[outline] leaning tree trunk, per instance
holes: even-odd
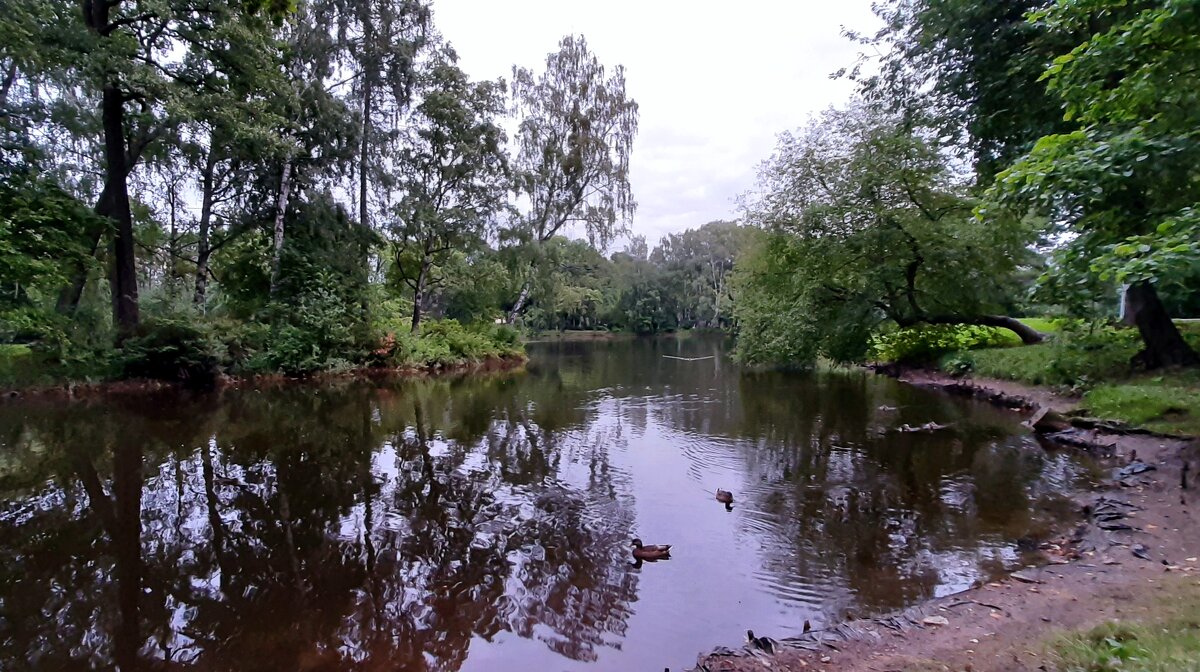
[[[285,225],[285,216],[290,196],[293,161],[289,158],[284,164],[274,224],[274,234],[273,253],[269,292],[270,297],[274,297],[277,292],[280,276],[282,253],[284,243]]]
[[[1148,369],[1176,366],[1200,366],[1200,357],[1183,338],[1162,304],[1152,283],[1148,281],[1142,281],[1129,286],[1125,296],[1127,315],[1136,324],[1145,348],[1136,356],[1136,360]]]
[[[531,289],[532,278],[527,278],[523,284],[516,301],[513,305],[508,314],[506,322],[510,325],[514,324],[517,318],[524,308],[529,296]]]
[[[994,327],[1006,329],[1015,333],[1025,345],[1039,344],[1045,340],[1045,335],[1012,317],[999,315],[978,315],[966,316],[950,315],[948,316],[933,316],[920,319],[898,322],[899,326],[906,327],[921,322],[929,324],[960,325],[973,325]]]

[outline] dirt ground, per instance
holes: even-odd
[[[927,602],[899,614],[847,622],[829,630],[807,633],[761,633],[777,637],[774,656],[750,649],[720,651],[701,657],[695,670],[744,672],[768,669],[783,672],[946,670],[978,672],[996,670],[1054,670],[1045,647],[1056,633],[1087,628],[1110,619],[1136,618],[1150,614],[1161,597],[1178,590],[1181,581],[1200,586],[1200,478],[1196,478],[1197,442],[1142,435],[1101,436],[1103,444],[1114,445],[1111,461],[1114,470],[1129,464],[1133,456],[1156,469],[1109,480],[1098,490],[1080,495],[1081,514],[1079,528],[1066,530],[1061,543],[1043,547],[1044,565],[1017,573],[1007,579]],[[973,381],[1009,397],[1028,399],[1027,411],[1046,404],[1059,411],[1070,410],[1071,399],[1055,398],[1051,393],[1014,384]],[[1184,460],[1192,461],[1187,490],[1182,484]],[[910,382],[937,386],[928,378]]]

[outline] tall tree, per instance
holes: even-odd
[[[1047,30],[1078,33],[1096,25],[1109,26],[1054,60],[1045,74],[1049,90],[1064,101],[1066,119],[1078,125],[1077,130],[1045,136],[1008,170],[1000,174],[991,197],[1006,208],[985,209],[983,215],[1030,208],[1066,225],[1073,235],[1065,254],[1090,261],[1088,271],[1129,286],[1128,306],[1144,342],[1140,360],[1148,368],[1200,364],[1200,358],[1185,342],[1158,297],[1156,283],[1167,281],[1179,269],[1200,262],[1200,5],[1193,0],[1109,0],[1081,3],[1063,1],[1031,16],[1031,21]]]
[[[1032,231],[1017,219],[987,225],[974,221],[968,183],[952,170],[933,133],[914,131],[904,119],[858,104],[845,110],[828,110],[797,135],[784,134],[774,155],[760,169],[758,189],[746,203],[746,221],[773,234],[738,262],[739,349],[747,360],[769,362],[810,361],[819,354],[841,361],[864,357],[871,332],[884,320],[903,326],[922,324],[973,324],[1008,328],[1030,344],[1042,336],[1010,316],[994,313],[1007,293],[1005,281],[1025,255]]]
[[[1049,30],[1043,25],[1026,22],[1026,13],[1046,7],[1051,0],[892,0],[873,5],[884,25],[875,35],[848,34],[875,53],[883,53],[879,68],[853,72],[865,97],[903,115],[927,119],[955,140],[955,145],[973,162],[978,184],[987,187],[995,176],[1042,135],[1064,128],[1060,102],[1038,81],[1047,61],[1074,44],[1073,33]]]
[[[371,226],[373,185],[387,192],[390,173],[386,160],[398,137],[393,122],[406,111],[412,96],[419,55],[433,37],[430,6],[426,0],[312,0],[311,10],[320,25],[333,32],[337,67],[350,89],[347,101],[357,110],[359,119],[358,151],[354,166],[356,181],[354,190],[359,219],[364,226]]]
[[[471,82],[454,61],[453,53],[445,50],[421,79],[422,99],[411,118],[408,139],[395,161],[399,189],[403,195],[396,207],[392,232],[396,268],[413,293],[412,333],[418,333],[429,289],[444,280],[436,271],[450,253],[480,244],[506,201],[509,186],[504,150],[505,134],[496,121],[505,108],[504,82]]]
[[[133,220],[130,201],[130,176],[149,151],[178,121],[173,114],[193,96],[208,93],[206,85],[214,71],[230,72],[243,66],[235,54],[248,36],[269,33],[267,16],[286,11],[289,3],[279,0],[181,2],[169,5],[149,0],[84,0],[80,5],[59,0],[39,0],[43,10],[36,31],[20,35],[45,49],[42,65],[54,80],[78,89],[80,105],[93,106],[104,151],[97,159],[103,183],[94,210],[112,222],[110,273],[114,321],[121,335],[128,335],[138,323],[138,293]],[[68,311],[77,304],[85,275],[77,273],[71,288],[65,291],[59,306]],[[97,242],[105,230],[95,231]],[[69,105],[74,101],[64,98],[60,102]]]
[[[737,255],[747,246],[751,230],[734,222],[714,221],[697,228],[664,237],[651,257],[673,276],[672,280],[678,289],[680,306],[689,313],[679,321],[688,324],[720,328],[733,318],[728,309],[733,304],[729,281]]]
[[[508,315],[510,323],[522,312],[528,299],[539,247],[570,224],[582,225],[590,241],[602,247],[623,230],[636,208],[629,182],[629,158],[638,123],[638,104],[626,96],[624,68],[618,65],[609,74],[582,37],[573,35],[562,38],[558,51],[548,55],[545,70],[538,74],[524,68],[514,68],[513,92],[515,108],[521,120],[517,132],[518,151],[513,161],[517,193],[527,204],[519,219],[517,237],[529,247],[531,260],[527,265],[526,279]]]

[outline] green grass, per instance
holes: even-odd
[[[1200,371],[1179,371],[1149,374],[1135,372],[1129,364],[1142,345],[1136,329],[1111,327],[1088,329],[1044,319],[1022,320],[1043,331],[1066,327],[1045,343],[1019,347],[996,347],[952,353],[941,358],[942,369],[952,372],[971,372],[974,376],[1012,380],[1029,384],[1047,386],[1062,391],[1084,394],[1081,406],[1091,415],[1167,433],[1200,435]],[[1180,323],[1181,330],[1194,347],[1200,346],[1200,323]]]
[[[1193,435],[1200,435],[1200,372],[1194,370],[1153,376],[1143,376],[1117,384],[1102,384],[1087,392],[1082,405],[1092,414],[1098,417],[1118,419],[1136,425],[1163,432]]]
[[[1200,593],[1194,586],[1180,586],[1181,590],[1173,591],[1171,595],[1146,613],[1154,614],[1153,618],[1142,621],[1121,621],[1102,625],[1085,632],[1069,634],[1059,638],[1049,646],[1056,664],[1055,669],[1065,672],[1173,672],[1200,671]]]
[[[1034,317],[1032,318],[1019,318],[1019,321],[1032,328],[1046,334],[1057,333],[1061,328],[1061,321],[1057,318]]]

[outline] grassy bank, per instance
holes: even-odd
[[[438,370],[524,355],[517,331],[499,325],[483,324],[464,326],[451,319],[426,322],[418,336],[402,329],[339,333],[324,330],[300,330],[289,324],[271,325],[220,320],[199,321],[189,316],[177,319],[160,317],[145,320],[136,334],[117,348],[104,344],[86,348],[54,349],[44,345],[0,344],[0,390],[54,386],[69,382],[94,383],[128,379],[149,379],[204,386],[222,376],[241,377],[276,374],[298,376],[366,369]]]
[[[1200,591],[1193,582],[1180,583],[1170,595],[1144,610],[1145,618],[1108,623],[1087,631],[1061,636],[1050,645],[1051,653],[1057,664],[1055,669],[1065,672],[1156,672],[1200,670]]]
[[[944,327],[903,330],[877,338],[874,355],[878,360],[920,364],[934,364],[946,372],[958,375],[1011,380],[1030,385],[1046,386],[1058,392],[1080,396],[1080,407],[1089,414],[1167,433],[1200,435],[1200,370],[1181,370],[1147,372],[1134,369],[1130,363],[1142,345],[1136,329],[1033,317],[1022,321],[1051,336],[1045,343],[1024,346],[1010,331],[980,327]],[[1195,347],[1200,349],[1200,323],[1191,320],[1178,323],[1186,339]]]

